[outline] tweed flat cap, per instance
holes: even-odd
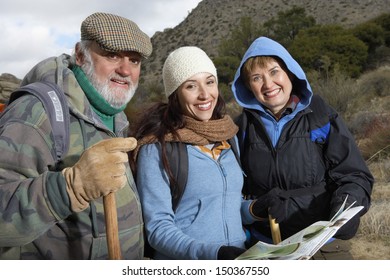
[[[134,51],[140,53],[144,58],[148,58],[152,52],[152,45],[149,36],[142,32],[138,26],[132,21],[123,17],[106,13],[94,13],[86,18],[81,25],[81,40],[92,40],[97,42],[102,49],[112,52],[127,51]]]
[[[205,52],[201,49],[197,47],[193,46],[185,46],[177,49],[170,53],[167,58],[163,66],[163,80],[165,91],[166,96],[168,97],[183,83],[191,77],[196,74],[204,72],[212,74],[217,80],[217,71],[215,65]]]

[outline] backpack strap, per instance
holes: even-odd
[[[237,135],[239,147],[239,149],[241,152],[242,155],[245,148],[246,128],[247,130],[248,119],[246,110],[243,109],[241,114],[235,119],[235,123],[239,128]]]
[[[172,198],[172,207],[174,211],[175,211],[183,195],[185,188],[187,184],[188,170],[188,153],[187,148],[185,143],[179,142],[166,142],[166,148],[167,156],[170,168],[172,172],[173,177],[175,178],[176,182],[170,182],[170,186]]]
[[[233,138],[229,139],[228,138],[228,143],[229,143],[233,152],[235,156],[237,161],[241,168],[242,169],[241,163],[239,150],[238,149],[238,145],[236,140],[234,136]]]
[[[26,94],[31,94],[38,98],[43,105],[51,123],[53,136],[54,137],[56,162],[59,162],[68,151],[69,147],[69,128],[70,118],[68,104],[64,93],[56,84],[48,82],[35,82],[21,87],[11,94],[8,104],[9,104],[18,98]]]

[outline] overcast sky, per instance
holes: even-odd
[[[0,73],[10,73],[21,79],[29,69],[41,60],[51,56],[56,56],[62,53],[71,53],[75,44],[80,39],[80,24],[87,16],[95,12],[107,12],[126,17],[136,22],[144,32],[151,36],[158,31],[162,31],[166,28],[172,28],[176,26],[186,18],[190,11],[196,7],[201,0],[65,0],[2,0],[0,7]]]

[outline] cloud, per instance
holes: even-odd
[[[95,12],[105,12],[112,13],[126,17],[137,23],[142,30],[150,36],[158,31],[162,31],[166,28],[173,28],[185,19],[191,10],[197,6],[200,0],[169,0],[150,0],[146,1],[132,0],[91,0],[87,1],[73,0],[63,1],[41,0],[27,1],[19,0],[3,1],[1,5],[0,14],[0,73],[10,73],[19,78],[23,77],[31,67],[41,60],[51,56],[56,56],[62,53],[71,53],[75,44],[80,38],[80,24],[87,16]]]

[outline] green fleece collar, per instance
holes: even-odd
[[[72,69],[79,84],[82,89],[86,95],[94,110],[98,115],[106,117],[113,116],[121,112],[126,108],[126,104],[119,108],[115,108],[110,105],[97,91],[93,86],[83,71],[79,66],[73,66]]]

